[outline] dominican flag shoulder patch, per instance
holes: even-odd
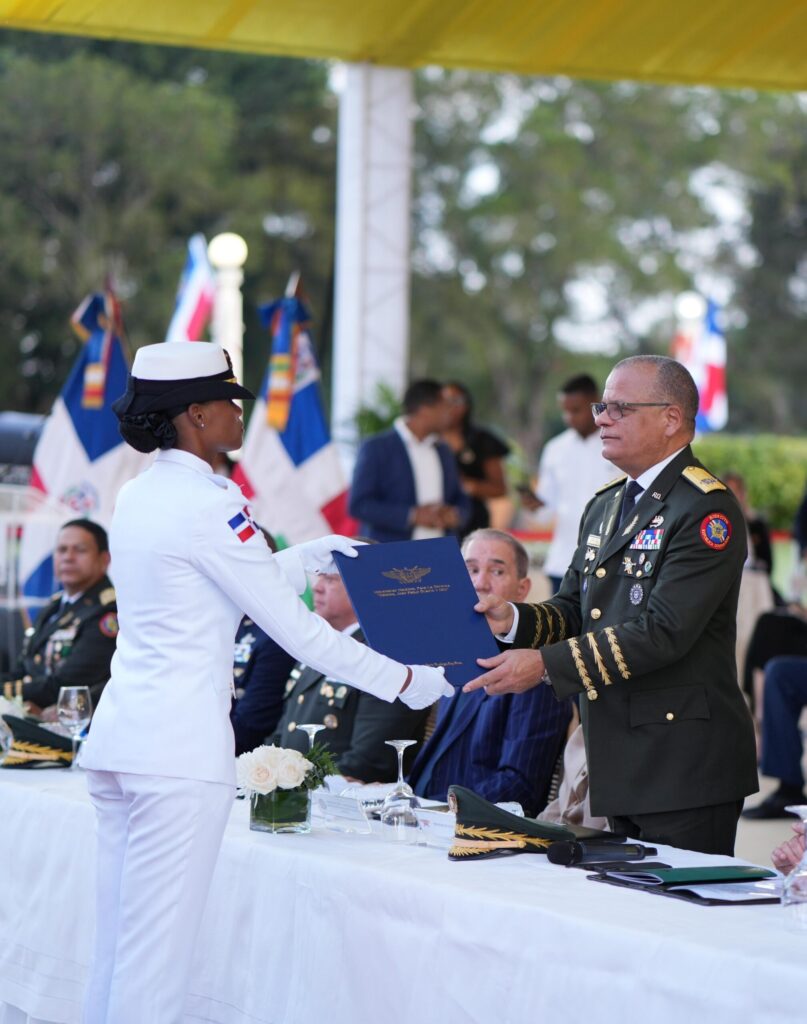
[[[250,510],[246,505],[240,512],[229,520],[228,524],[242,543],[250,539],[257,531],[257,527],[251,518]]]

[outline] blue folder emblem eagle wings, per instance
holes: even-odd
[[[416,566],[407,568],[394,568],[391,570],[382,572],[383,576],[393,579],[402,584],[413,584],[417,582],[432,571],[430,567],[425,567]]]

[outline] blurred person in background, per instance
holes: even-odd
[[[553,537],[544,564],[544,571],[549,579],[553,594],[557,592],[577,546],[579,523],[585,507],[599,487],[618,476],[619,470],[602,457],[602,445],[590,406],[599,399],[599,390],[592,376],[584,374],[570,378],[563,384],[558,395],[558,403],[567,429],[545,444],[538,467],[538,482],[534,496],[522,490],[522,501],[529,512],[544,508],[553,512],[555,517]]]
[[[469,390],[460,382],[450,381],[443,388],[443,394],[449,410],[448,423],[441,432],[441,438],[454,452],[463,489],[470,498],[471,506],[470,517],[461,531],[463,536],[490,525],[490,517],[487,500],[504,496],[507,492],[504,461],[510,451],[509,447],[494,434],[473,422],[473,401]]]
[[[360,533],[367,538],[380,542],[427,539],[460,533],[470,513],[470,501],[462,489],[453,452],[438,436],[449,420],[449,409],[440,383],[425,379],[412,382],[403,396],[403,415],[396,419],[393,428],[365,441],[359,451],[350,489],[349,510],[351,515],[360,521]]]

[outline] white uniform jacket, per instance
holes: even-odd
[[[273,556],[262,534],[253,526],[240,487],[213,472],[205,462],[186,452],[171,450],[159,452],[151,468],[121,488],[110,531],[111,569],[116,588],[120,629],[109,682],[104,690],[80,762],[89,769],[168,776],[234,784],[234,741],[230,721],[233,646],[238,624],[245,613],[295,658],[337,679],[392,702],[405,682],[405,670],[395,662],[337,632],[306,608],[297,595],[305,589],[306,576],[294,547]]]

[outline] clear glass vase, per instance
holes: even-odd
[[[310,791],[301,787],[293,789],[283,789],[279,788],[268,794],[253,794],[250,800],[250,829],[259,831],[277,833],[306,833],[311,831],[311,808]]]
[[[807,932],[807,849],[806,847],[800,862],[785,878],[782,891],[782,903],[787,912],[789,928],[796,931]],[[807,829],[807,805],[791,805],[784,808],[789,812],[796,814],[801,818]]]

